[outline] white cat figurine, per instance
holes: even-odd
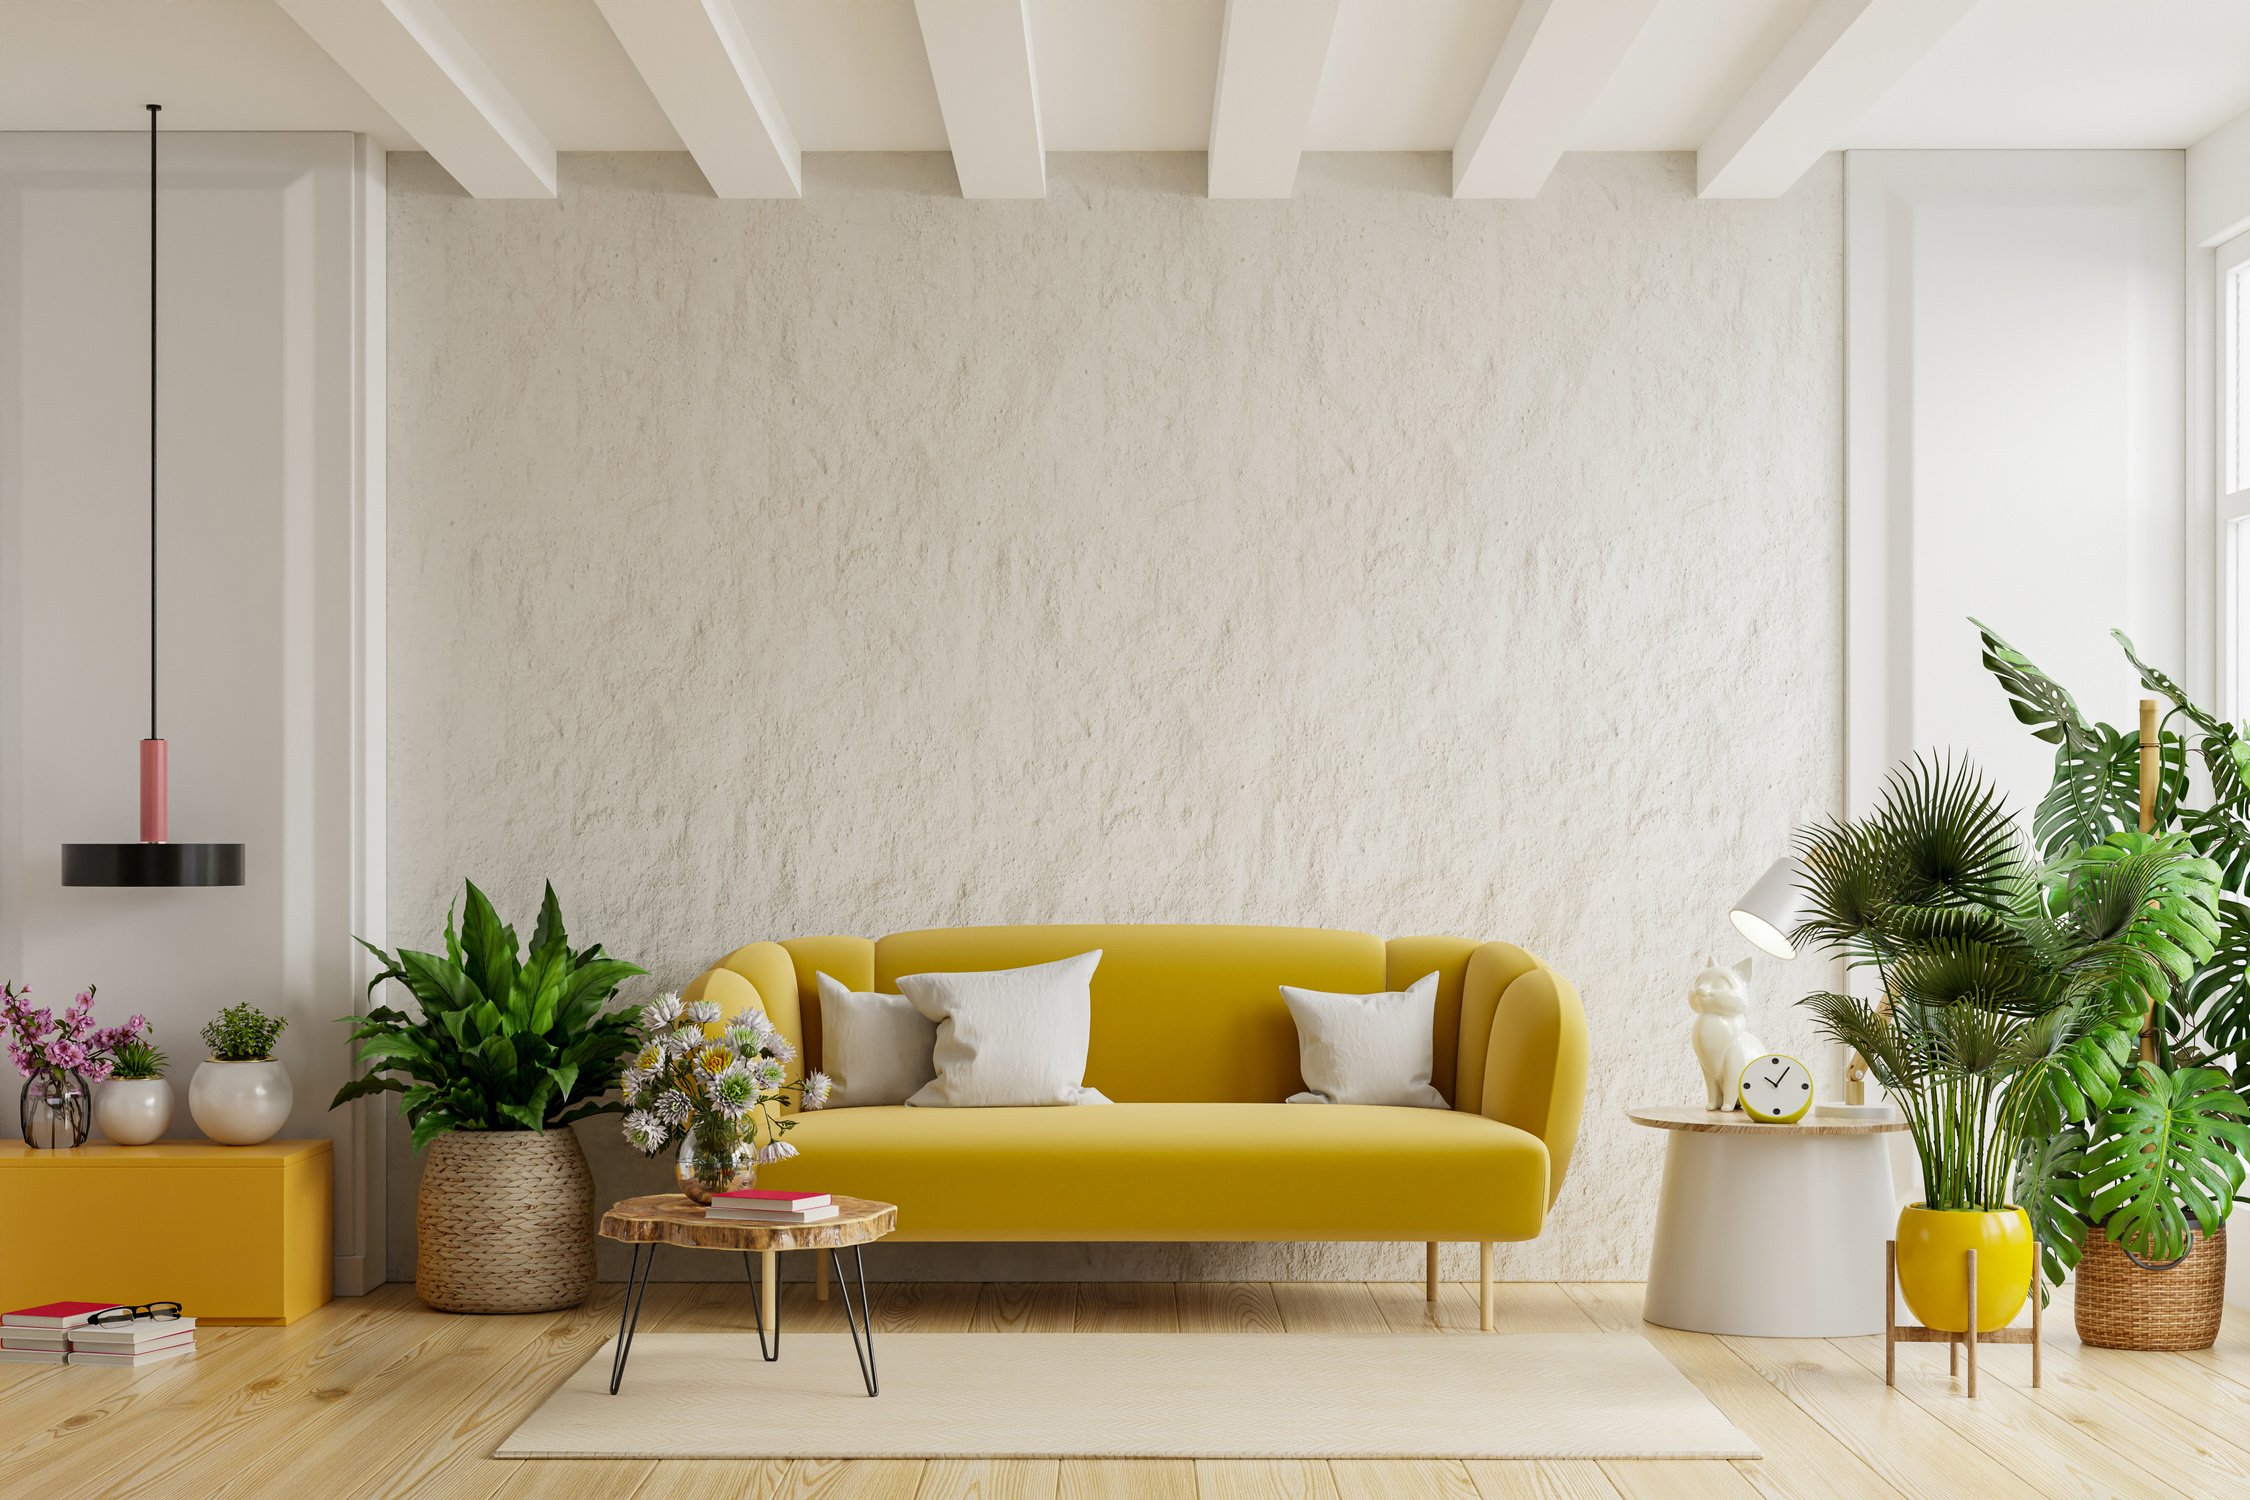
[[[1706,1082],[1706,1107],[1716,1112],[1737,1109],[1739,1076],[1751,1060],[1766,1050],[1760,1040],[1749,1032],[1745,1021],[1750,1002],[1748,983],[1749,964],[1747,960],[1733,969],[1712,964],[1697,975],[1688,1001],[1696,1016],[1692,1032],[1693,1045]]]

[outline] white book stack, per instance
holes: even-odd
[[[193,1354],[195,1321],[191,1316],[161,1320],[139,1319],[127,1324],[93,1324],[68,1330],[70,1364],[136,1368]]]
[[[723,1192],[714,1195],[706,1210],[707,1219],[739,1222],[802,1225],[815,1223],[840,1216],[840,1208],[828,1193],[795,1193],[749,1189]]]
[[[66,1331],[58,1329],[9,1328],[0,1328],[0,1363],[65,1363],[68,1336]]]
[[[71,1330],[83,1326],[93,1315],[111,1309],[115,1304],[92,1302],[56,1302],[0,1313],[0,1363],[65,1364]]]

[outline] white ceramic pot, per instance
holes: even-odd
[[[192,1078],[189,1093],[190,1114],[198,1127],[212,1140],[229,1145],[256,1145],[274,1136],[286,1124],[293,1100],[290,1078],[283,1064],[272,1060],[233,1062],[210,1059],[200,1064]]]
[[[161,1078],[140,1080],[109,1080],[97,1086],[93,1109],[95,1123],[104,1138],[122,1145],[142,1145],[159,1139],[169,1125],[174,1107],[174,1091],[167,1080]]]

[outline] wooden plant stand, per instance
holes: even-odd
[[[1967,1332],[1955,1333],[1914,1325],[1899,1325],[1896,1316],[1897,1297],[1896,1240],[1886,1241],[1885,1340],[1885,1385],[1895,1386],[1896,1345],[1901,1342],[1918,1343],[1946,1342],[1949,1347],[1949,1375],[1959,1374],[1962,1345],[1966,1345],[1966,1395],[1973,1399],[1977,1394],[1977,1352],[1980,1344],[2030,1345],[2033,1389],[2041,1386],[2042,1304],[2039,1266],[2035,1246],[2031,1294],[2032,1320],[2029,1327],[2006,1327],[1980,1332],[1976,1325],[1978,1301],[1978,1253],[1973,1249],[1966,1252]]]

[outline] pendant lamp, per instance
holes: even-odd
[[[168,748],[157,729],[157,470],[156,447],[157,393],[156,349],[157,339],[157,114],[162,106],[151,104],[149,110],[150,211],[150,727],[148,737],[140,742],[140,841],[136,843],[80,843],[62,845],[62,883],[67,886],[147,887],[230,886],[245,883],[244,845],[168,842]]]

